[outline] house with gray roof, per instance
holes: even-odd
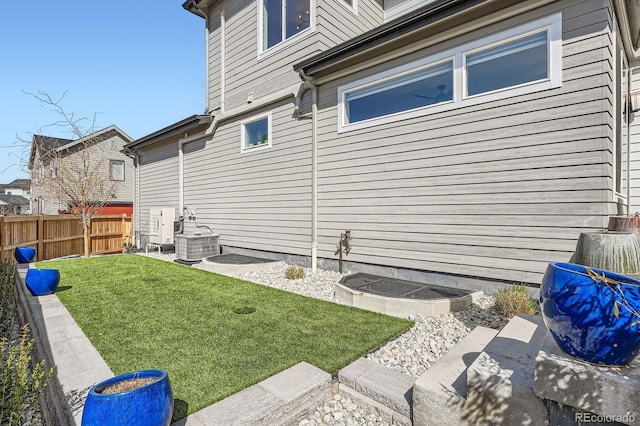
[[[206,30],[207,110],[139,139],[124,147],[136,158],[137,179],[135,232],[141,244],[150,236],[149,209],[169,206],[178,214],[195,211],[196,221],[186,221],[186,232],[196,231],[195,224],[207,225],[219,234],[223,251],[296,259],[317,267],[336,267],[338,241],[346,230],[351,231],[351,249],[346,258],[349,269],[392,275],[402,273],[438,277],[439,282],[458,286],[460,277],[538,284],[549,261],[568,261],[581,232],[605,229],[610,215],[626,214],[640,208],[640,141],[634,114],[637,104],[640,14],[640,3],[620,0],[536,0],[520,1],[464,0],[188,0],[182,7],[203,19]]]
[[[33,135],[28,167],[32,174],[32,214],[57,214],[70,211],[73,207],[68,198],[52,189],[66,185],[72,188],[81,188],[77,182],[86,179],[94,179],[94,183],[86,186],[88,197],[92,197],[91,192],[103,196],[100,192],[101,187],[113,188],[106,205],[103,209],[103,213],[109,213],[109,209],[131,215],[133,208],[133,191],[134,173],[132,160],[121,151],[127,143],[131,143],[133,139],[115,125],[113,125],[76,139],[68,139],[42,135]],[[103,200],[88,199],[89,203]],[[55,180],[57,185],[51,185]]]

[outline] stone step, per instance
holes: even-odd
[[[360,398],[358,403],[364,403],[371,399],[396,413],[396,424],[411,424],[411,411],[413,396],[413,378],[365,358],[360,358],[343,369],[338,374],[338,379],[341,391],[348,392],[347,396],[358,399],[360,394],[368,399]],[[374,403],[373,408],[377,407]],[[407,423],[403,423],[406,419]]]
[[[547,331],[541,317],[523,314],[518,314],[507,324],[479,355],[467,370],[467,400],[464,407],[465,420],[471,424],[513,425],[517,424],[538,425],[545,425],[547,420],[546,410],[542,401],[535,396],[534,391],[535,359],[540,349]]]
[[[471,333],[458,343],[443,357],[415,381],[413,391],[413,421],[415,426],[441,425],[456,425],[464,422],[464,415],[463,406],[466,399],[467,369],[495,336],[499,334],[497,330],[484,327],[476,327]]]
[[[316,367],[304,362],[294,366],[226,398],[195,413],[182,420],[173,423],[172,426],[205,426],[214,425],[237,426],[261,425],[268,426],[297,425],[300,420],[309,415],[314,408],[322,404],[331,387],[331,375]]]

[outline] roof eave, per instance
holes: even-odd
[[[124,146],[123,149],[126,152],[131,152],[143,147],[147,146],[194,129],[204,124],[210,124],[214,118],[210,115],[193,115],[150,134],[136,140]]]
[[[315,73],[352,56],[370,49],[388,41],[413,32],[427,25],[438,21],[490,0],[441,0],[429,4],[413,12],[398,18],[383,25],[298,63],[293,65],[294,70],[303,72],[308,75]]]

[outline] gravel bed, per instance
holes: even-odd
[[[439,316],[429,317],[418,315],[408,318],[416,322],[412,328],[372,353],[368,354],[367,358],[415,378],[421,375],[477,326],[483,326],[498,329],[506,324],[507,320],[497,314],[493,308],[494,298],[485,296],[466,310]],[[343,276],[336,272],[318,270],[314,273],[309,269],[305,269],[305,279],[289,280],[285,278],[285,271],[288,265],[280,261],[270,269],[239,275],[243,279],[307,296],[335,302],[334,285]],[[344,395],[336,394],[328,397],[324,404],[316,409],[313,415],[301,421],[299,426],[313,426],[325,424],[342,426],[361,425],[384,425],[388,424],[372,413],[367,412],[365,408],[360,407]]]

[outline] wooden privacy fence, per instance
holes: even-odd
[[[47,260],[67,256],[83,254],[83,232],[80,218],[73,215],[34,215],[32,216],[0,216],[0,254],[3,259],[8,258],[13,259],[13,252],[16,246],[31,246],[37,248],[37,260]],[[121,253],[125,251],[123,244],[131,244],[132,226],[131,218],[124,215],[100,215],[92,218],[90,233],[90,248],[91,254]]]

